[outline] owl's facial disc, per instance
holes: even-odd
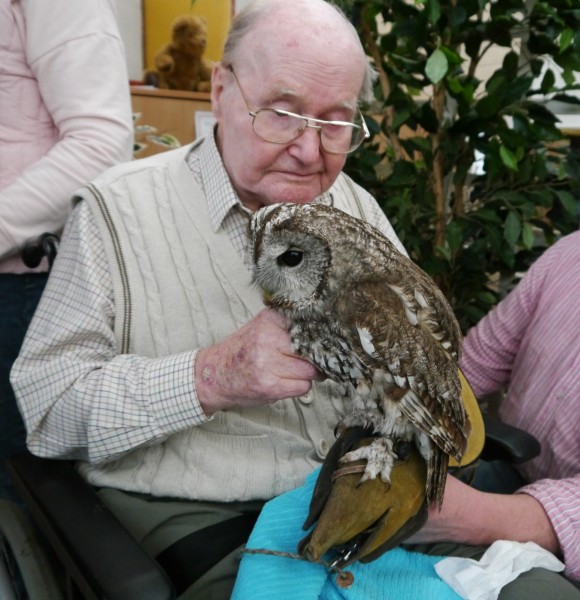
[[[262,237],[260,249],[255,258],[254,279],[263,290],[266,302],[270,307],[291,308],[312,308],[319,296],[330,261],[330,251],[327,244],[320,238],[307,232],[273,228]]]

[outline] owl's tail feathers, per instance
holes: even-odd
[[[457,468],[464,468],[475,463],[483,449],[485,438],[485,428],[480,408],[475,395],[463,373],[459,368],[458,372],[461,385],[461,398],[465,412],[465,420],[462,428],[456,428],[453,443],[447,450],[448,456],[445,451],[447,446],[441,445],[442,450],[434,445],[428,462],[427,483],[427,497],[429,504],[436,501],[440,509],[442,503],[446,477],[448,467]]]
[[[444,494],[449,461],[448,455],[438,447],[433,445],[427,466],[426,489],[426,495],[427,503],[431,505],[436,502],[439,509],[441,509]]]

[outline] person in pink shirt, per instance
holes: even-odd
[[[46,232],[59,234],[71,209],[71,196],[80,186],[114,164],[129,160],[132,154],[133,132],[128,77],[125,64],[125,55],[110,0],[52,0],[0,0],[0,462],[15,452],[25,448],[24,428],[9,381],[10,368],[18,353],[27,327],[46,282],[46,260],[33,270],[22,261],[22,250],[26,243]],[[14,499],[7,472],[0,465],[0,498]]]
[[[534,435],[541,442],[541,454],[520,466],[512,478],[520,481],[515,493],[490,493],[469,486],[449,476],[442,511],[432,510],[426,525],[412,540],[430,543],[429,553],[469,555],[475,557],[495,540],[532,541],[553,552],[564,561],[567,580],[557,574],[535,569],[522,575],[503,590],[499,598],[579,598],[580,567],[580,231],[560,239],[534,263],[514,290],[469,332],[464,341],[461,365],[477,396],[481,397],[506,389],[498,412],[501,419]],[[457,547],[451,549],[450,544],[437,544],[438,539],[454,542]]]

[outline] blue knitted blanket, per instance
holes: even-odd
[[[343,600],[415,600],[419,599],[456,600],[461,599],[450,587],[439,578],[432,566],[442,558],[407,551],[401,548],[395,548],[371,563],[363,564],[357,562],[347,568],[354,576],[354,582],[349,589],[341,588],[336,581],[336,574],[329,572],[324,566],[292,558],[258,554],[244,554],[231,600]],[[266,549],[296,554],[298,541],[306,534],[301,527],[307,515],[310,501],[319,469],[308,477],[304,486],[275,498],[265,505],[247,544],[247,548]]]

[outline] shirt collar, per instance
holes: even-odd
[[[210,220],[214,233],[219,230],[224,220],[233,208],[242,205],[231,183],[215,141],[215,129],[213,134],[207,136],[199,150],[199,156],[200,172],[206,196]]]

